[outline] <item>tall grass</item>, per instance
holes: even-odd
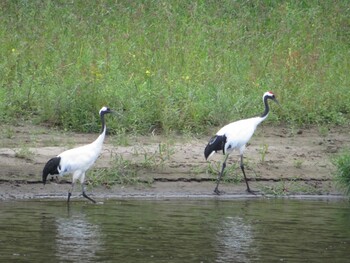
[[[349,74],[350,12],[348,1],[242,1],[187,1],[183,0],[169,1],[146,0],[142,1],[86,1],[2,0],[0,4],[0,119],[7,121],[14,117],[31,118],[40,123],[47,123],[75,130],[89,131],[98,129],[97,111],[104,104],[118,110],[123,110],[123,116],[108,124],[112,129],[144,133],[155,129],[164,132],[174,131],[203,132],[208,126],[219,125],[238,118],[256,115],[262,111],[261,95],[267,90],[273,90],[282,105],[282,109],[274,108],[269,120],[273,122],[291,123],[296,125],[326,123],[339,124],[347,123],[350,110]]]
[[[338,186],[343,192],[349,196],[350,196],[350,150],[348,149],[347,149],[333,159],[333,163],[336,167],[335,177],[334,178]]]

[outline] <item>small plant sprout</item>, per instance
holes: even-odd
[[[141,146],[135,147],[133,149],[133,153],[136,157],[140,156],[143,157],[143,162],[142,160],[141,165],[145,168],[154,169],[159,167],[163,167],[168,161],[170,161],[171,156],[175,153],[175,151],[171,146],[169,143],[159,143],[157,148],[153,150],[150,150],[145,147]]]
[[[230,183],[228,182],[238,183],[242,182],[243,177],[239,175],[236,171],[236,170],[238,166],[235,162],[234,164],[228,167],[227,168],[224,172],[222,179],[224,183]],[[207,170],[208,173],[213,176],[214,176],[216,180],[219,172],[220,172],[221,166],[221,162],[217,161],[213,162],[208,163]],[[234,176],[229,176],[229,175],[233,175]]]
[[[32,160],[34,155],[34,153],[26,146],[22,146],[22,147],[15,151],[15,155],[18,159],[19,158],[27,160]]]
[[[260,147],[259,151],[261,159],[261,163],[264,163],[266,155],[268,152],[268,144],[264,144]]]
[[[326,126],[322,126],[320,127],[319,128],[319,132],[322,137],[324,137],[328,136],[329,132],[329,128]]]
[[[11,127],[9,127],[4,130],[4,134],[7,139],[13,139],[15,135],[15,132],[13,128]]]
[[[303,162],[303,160],[297,159],[295,160],[294,161],[294,166],[299,169],[301,169]]]

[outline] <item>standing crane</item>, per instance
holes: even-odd
[[[243,156],[246,144],[250,139],[254,133],[257,127],[260,123],[266,119],[269,113],[269,107],[268,100],[270,99],[274,101],[279,104],[274,94],[270,91],[264,93],[263,97],[263,102],[265,106],[265,110],[261,116],[240,120],[229,124],[221,128],[209,141],[204,151],[204,155],[207,161],[211,154],[212,156],[215,152],[222,151],[225,157],[223,162],[221,171],[217,180],[217,184],[214,191],[217,195],[221,194],[218,188],[226,166],[226,162],[230,153],[232,153],[235,149],[239,151],[240,155],[240,167],[243,173],[245,181],[247,188],[247,192],[254,194],[254,192],[250,189],[247,178],[245,173],[243,160]]]
[[[49,160],[44,167],[42,177],[43,183],[45,186],[48,175],[53,175],[58,174],[59,176],[63,176],[66,174],[73,174],[71,187],[69,189],[67,202],[69,203],[72,192],[75,184],[78,179],[82,186],[82,195],[86,198],[94,203],[97,203],[85,193],[85,187],[84,183],[86,171],[93,165],[101,152],[103,143],[105,138],[106,130],[104,115],[113,112],[107,107],[102,107],[99,113],[101,120],[102,126],[100,134],[96,140],[89,144],[75,148],[67,150],[63,152],[57,156]]]

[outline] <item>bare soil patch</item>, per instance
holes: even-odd
[[[208,163],[204,158],[203,152],[210,135],[202,138],[171,136],[133,136],[122,138],[115,136],[108,135],[101,155],[93,169],[108,168],[117,157],[130,162],[136,167],[138,183],[130,185],[95,186],[88,188],[89,195],[96,198],[129,197],[174,197],[212,196],[215,185],[216,173],[210,172],[209,163],[214,169],[219,169],[223,158],[222,154],[216,154]],[[252,188],[266,194],[279,195],[327,195],[332,196],[340,194],[334,185],[333,178],[334,167],[330,159],[342,149],[350,146],[349,127],[344,127],[295,129],[279,126],[271,127],[262,125],[256,132],[245,152],[246,162],[246,172]],[[66,149],[91,142],[96,138],[97,134],[83,134],[66,132],[26,123],[17,126],[1,125],[2,130],[0,146],[0,199],[37,198],[51,197],[56,198],[66,198],[71,176],[66,176],[58,182],[50,182],[44,187],[41,182],[41,175],[43,167],[47,160]],[[220,188],[226,192],[222,197],[246,196],[244,181],[236,182],[241,175],[239,167],[232,171],[232,177],[237,179],[223,182]],[[238,155],[232,155],[229,159],[228,166],[238,162]],[[76,187],[74,197],[79,197],[81,187]],[[121,146],[119,141],[127,141],[126,146]],[[89,171],[86,178],[89,179]]]

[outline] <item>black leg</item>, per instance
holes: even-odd
[[[96,203],[96,201],[91,198],[88,196],[87,196],[85,192],[82,193],[83,197],[84,197],[91,201],[91,202]]]
[[[68,192],[68,196],[67,203],[71,202],[70,201],[71,194],[74,188],[75,184],[75,183],[73,180],[70,188]]]
[[[71,194],[72,193],[68,192],[68,197],[67,202],[69,205],[70,200]]]
[[[96,201],[91,198],[90,197],[86,195],[85,190],[85,186],[83,182],[82,184],[82,193],[83,197],[84,197],[91,201],[91,202],[96,203]]]
[[[240,166],[244,176],[245,181],[247,188],[247,192],[248,192],[255,195],[256,194],[255,191],[252,191],[249,186],[247,178],[245,173],[243,159],[243,153],[241,156]]]
[[[219,192],[218,187],[219,185],[224,172],[224,170],[226,167],[226,163],[228,156],[227,154],[225,158],[225,159],[222,165],[222,169],[220,173],[218,178],[216,188],[215,186],[214,192],[215,194],[220,195],[220,190]]]

